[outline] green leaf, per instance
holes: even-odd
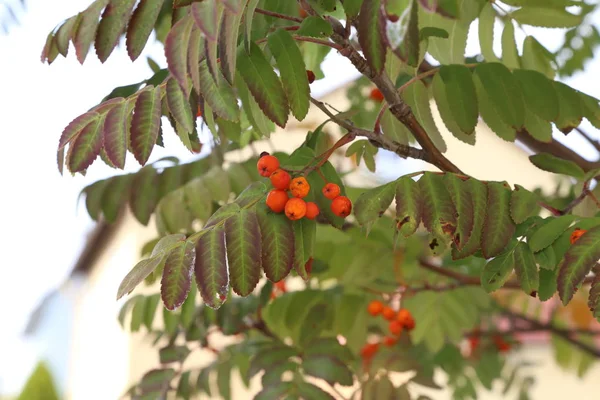
[[[422,210],[420,206],[420,193],[419,184],[409,177],[402,177],[397,181],[396,188],[396,211],[397,229],[405,236],[412,235],[418,227],[422,218]]]
[[[338,383],[344,386],[350,386],[353,382],[353,376],[351,372],[343,362],[334,357],[315,355],[311,356],[305,357],[302,364],[302,368],[307,375],[322,379],[332,385]]]
[[[248,372],[248,378],[251,378],[262,370],[267,370],[271,367],[280,363],[287,361],[290,357],[297,356],[297,351],[291,347],[283,345],[277,345],[273,346],[270,346],[259,352],[251,359],[250,366]]]
[[[294,268],[300,277],[302,277],[306,282],[309,278],[310,274],[306,269],[306,264],[313,255],[316,237],[316,232],[317,226],[316,221],[312,221],[308,219],[304,218],[293,224],[295,239],[295,243]]]
[[[118,289],[117,296],[117,300],[129,293],[151,273],[165,261],[165,254],[161,254],[149,259],[145,259],[137,263],[133,269],[125,276]]]
[[[254,290],[261,276],[261,239],[259,225],[255,210],[243,209],[240,212],[225,221],[225,230],[227,242],[227,250],[229,271],[231,286],[234,292],[241,296],[247,296]]]
[[[333,34],[333,30],[331,25],[323,19],[317,16],[308,16],[303,19],[298,30],[297,29],[296,34],[300,36],[319,37],[328,37]]]
[[[445,229],[446,225],[456,227],[456,210],[449,193],[446,187],[442,176],[432,173],[426,172],[418,182],[420,193],[420,200],[422,207],[422,215],[424,226],[436,237],[442,238],[449,233]]]
[[[143,323],[149,332],[153,329],[153,323],[157,308],[160,301],[160,294],[154,294],[145,298],[146,300],[144,310]]]
[[[66,157],[67,168],[73,173],[85,171],[91,165],[98,155],[102,147],[102,129],[104,122],[104,117],[93,120],[81,130],[79,134],[74,138],[69,147]]]
[[[542,301],[546,301],[553,297],[557,290],[557,276],[558,270],[540,269],[539,274],[540,284],[539,282],[538,298]]]
[[[150,88],[141,92],[138,96],[135,103],[133,116],[131,123],[130,146],[135,158],[142,166],[146,163],[157,140],[161,124],[161,91],[160,87]]]
[[[280,381],[272,385],[263,386],[262,390],[255,395],[254,400],[271,400],[275,399],[290,398],[284,396],[287,395],[294,390],[294,385],[290,382]]]
[[[487,97],[503,121],[510,126],[517,129],[523,125],[525,117],[524,108],[525,106],[518,82],[504,65],[499,63],[487,63],[478,65],[475,69],[474,73],[480,81],[488,97]]]
[[[583,117],[583,108],[581,102],[581,98],[578,94],[578,92],[563,83],[554,81],[553,83],[558,96],[559,106],[559,112],[558,117],[555,121],[555,124],[558,129],[565,134],[569,132],[580,124]]]
[[[336,338],[326,337],[321,337],[312,341],[305,346],[304,353],[307,356],[319,355],[326,356],[332,356],[340,360],[345,363],[350,363],[354,358],[348,347],[340,344]]]
[[[196,246],[195,274],[197,286],[206,305],[214,309],[218,309],[225,301],[227,297],[229,282],[226,259],[225,236],[225,231],[223,226],[215,226],[202,235],[198,240]]]
[[[142,296],[136,298],[136,300],[133,306],[131,314],[130,329],[131,332],[135,332],[139,331],[143,321],[145,312],[145,307],[147,298]]]
[[[470,70],[466,66],[453,65],[449,66],[441,66],[439,74],[443,82],[449,107],[454,119],[462,131],[468,134],[472,134],[477,123],[478,113],[475,88]]]
[[[161,282],[161,295],[163,302],[168,310],[174,310],[183,304],[190,290],[191,282],[192,269],[195,259],[195,250],[193,244],[189,242],[185,242],[185,244],[173,250],[168,256],[165,261],[163,274]]]
[[[511,217],[516,224],[520,224],[530,217],[537,214],[539,210],[538,201],[538,196],[519,185],[515,183],[515,187],[511,195],[510,206],[510,211]]]
[[[67,56],[69,47],[69,42],[72,38],[72,34],[74,33],[74,30],[79,22],[81,17],[79,13],[79,15],[71,17],[64,22],[59,28],[56,32],[53,43],[56,47],[59,53],[65,57]]]
[[[549,217],[546,222],[531,235],[528,242],[533,252],[541,251],[554,243],[561,235],[577,218],[573,215],[564,215],[557,217]]]
[[[228,173],[218,166],[214,166],[203,177],[203,181],[211,196],[213,200],[219,202],[219,201],[226,202],[228,201],[231,190]]]
[[[396,193],[396,182],[392,182],[367,191],[361,194],[356,200],[354,206],[354,213],[359,224],[364,225],[375,221],[382,216],[384,212],[388,209]]]
[[[155,168],[151,166],[146,166],[139,171],[134,175],[131,190],[131,194],[129,198],[129,206],[137,220],[144,225],[148,224],[150,217],[154,211],[158,200],[158,176]]]
[[[553,28],[566,28],[578,26],[582,21],[582,16],[572,14],[563,9],[546,7],[536,7],[530,6],[528,7],[523,7],[511,13],[510,16],[518,22],[518,23],[533,26]]]
[[[496,13],[490,3],[486,2],[479,17],[478,32],[479,40],[482,54],[486,62],[498,62],[499,60],[495,54],[493,49],[494,35],[494,26]]]
[[[547,79],[544,75],[536,71],[524,70],[514,70],[513,75],[517,80],[521,88],[521,92],[528,108],[536,114],[548,121],[552,121],[559,115],[559,102],[556,91],[551,81]]]
[[[187,96],[175,79],[170,78],[167,82],[166,89],[166,94],[168,106],[171,113],[176,121],[184,130],[183,134],[188,135],[192,134],[194,130],[194,117]]]
[[[196,320],[196,311],[197,313],[196,304],[196,297],[198,290],[196,285],[193,280],[191,283],[191,288],[187,297],[182,306],[181,311],[181,322],[184,328],[188,330],[192,327]]]
[[[188,347],[184,345],[180,346],[174,345],[170,345],[159,350],[159,359],[161,364],[166,364],[176,362],[183,362],[187,357],[191,351]]]
[[[275,125],[261,110],[254,97],[250,95],[248,88],[239,74],[236,83],[236,87],[242,103],[242,106],[249,121],[255,130],[263,136],[268,137],[275,129]]]
[[[506,247],[510,241],[516,229],[515,225],[510,215],[510,209],[511,191],[506,183],[494,182],[488,182],[487,214],[485,218],[481,240],[481,246],[483,254],[486,258],[491,258],[501,253]]]
[[[331,395],[320,388],[319,387],[307,382],[298,382],[297,386],[298,392],[302,399],[321,400],[335,400]]]
[[[501,288],[510,276],[513,270],[514,262],[514,252],[512,249],[487,262],[482,270],[481,277],[481,283],[483,288],[489,293]]]
[[[206,60],[203,60],[199,66],[200,87],[203,98],[219,117],[231,121],[239,121],[239,110],[236,97],[232,87],[226,82],[224,78],[219,79],[218,86],[213,78],[208,68]]]
[[[285,92],[280,81],[261,49],[256,44],[252,44],[248,53],[241,45],[238,51],[238,69],[250,92],[266,116],[281,127],[285,127],[288,118],[289,108]]]
[[[218,364],[217,369],[217,385],[219,392],[221,396],[224,400],[231,400],[231,375],[232,369],[230,364],[222,362]]]
[[[218,30],[222,12],[223,12],[223,6],[220,2],[214,1],[204,1],[202,2],[194,2],[191,6],[190,10],[196,24],[205,35],[209,41],[216,42],[218,37]]]
[[[268,279],[274,282],[278,282],[287,276],[293,266],[294,256],[294,231],[290,220],[283,214],[273,214],[264,203],[257,206],[257,213],[262,239],[262,265]]]
[[[583,108],[584,115],[587,120],[596,128],[600,129],[600,109],[599,100],[595,98],[579,92],[579,94]]]
[[[525,109],[525,117],[524,128],[532,137],[538,141],[548,143],[552,142],[552,127],[550,122],[544,120],[536,115],[529,109]]]
[[[252,27],[256,8],[260,0],[249,0],[246,8],[245,21],[244,20],[245,26],[244,44],[248,52],[250,50],[250,46],[252,39]]]
[[[443,29],[451,34],[448,39],[433,37],[428,38],[428,52],[438,61],[443,65],[456,64],[463,64],[469,26],[471,21],[466,18],[455,18],[451,19],[443,17],[436,13],[425,12],[423,8],[420,12],[420,25],[423,27],[434,27]],[[471,2],[462,2],[466,4]]]
[[[409,141],[410,132],[388,109],[384,113],[381,119],[381,129],[383,134],[387,136],[399,144],[408,145]],[[348,149],[358,142],[356,140]],[[437,146],[440,142],[433,142]],[[346,153],[346,157],[351,154]],[[445,142],[441,142],[445,145]]]
[[[468,144],[475,145],[475,134],[465,134],[455,120],[450,106],[450,100],[446,95],[447,91],[444,82],[439,74],[436,74],[433,79],[433,82],[431,86],[431,90],[435,99],[439,113],[444,124],[454,137]]]
[[[558,289],[559,295],[564,305],[568,304],[571,299],[586,276],[596,264],[600,256],[600,226],[596,226],[590,229],[573,244],[566,253],[560,266],[558,278]]]
[[[501,39],[502,51],[502,61],[505,66],[511,69],[516,69],[520,68],[520,61],[516,44],[515,39],[515,33],[514,26],[511,19],[505,22],[504,28]]]
[[[157,19],[162,8],[164,0],[140,0],[128,24],[126,38],[126,46],[128,54],[131,60],[134,61],[138,58],[145,46],[149,37],[153,30]]]
[[[363,0],[343,0],[344,11],[348,17],[352,18],[356,17],[359,13]]]
[[[544,47],[532,36],[527,36],[524,41],[523,44],[522,67],[525,69],[534,70],[544,74],[548,79],[553,79],[556,74],[552,66],[551,62],[553,58],[552,54]]]
[[[111,163],[117,168],[124,169],[127,149],[127,138],[129,130],[128,119],[129,111],[129,107],[127,103],[123,101],[118,104],[107,112],[102,129],[103,141],[103,145],[107,156]]]
[[[102,193],[101,203],[102,213],[105,220],[112,223],[116,221],[123,204],[126,200],[129,193],[129,188],[131,175],[126,175],[122,176],[117,176],[109,179]]]
[[[386,47],[384,43],[382,21],[380,17],[381,0],[364,0],[361,6],[360,13],[358,17],[358,24],[357,28],[358,34],[358,40],[363,51],[365,57],[369,66],[374,73],[378,74],[382,72],[385,64],[386,52]]]
[[[529,245],[523,242],[519,242],[515,248],[514,257],[514,267],[519,281],[524,292],[528,294],[531,294],[538,291],[539,285],[539,275],[534,256]]]
[[[124,31],[135,4],[137,0],[111,0],[104,10],[97,32],[95,42],[95,46],[98,57],[102,63],[106,61],[118,43],[121,35]]]
[[[572,161],[563,159],[547,153],[540,153],[529,157],[530,161],[539,168],[546,171],[571,176],[580,179],[584,177],[585,173],[582,168]]]
[[[176,374],[175,370],[172,368],[166,368],[164,369],[154,369],[148,372],[142,377],[138,387],[141,390],[142,394],[150,393],[154,395],[161,392],[170,382],[174,378]]]
[[[503,121],[503,120],[499,115],[494,104],[490,100],[485,88],[479,77],[474,74],[474,82],[476,89],[479,111],[483,120],[493,132],[505,141],[514,142],[516,138],[516,130]]]
[[[84,11],[80,15],[79,22],[76,26],[76,30],[73,34],[73,40],[78,60],[82,65],[87,55],[91,44],[94,40],[98,27],[100,14],[107,4],[108,4],[109,0],[96,0]]]
[[[303,120],[307,113],[310,105],[309,96],[310,89],[307,77],[306,68],[300,51],[297,44],[289,33],[282,29],[280,29],[269,35],[268,40],[269,48],[275,59],[280,73],[281,81],[293,115],[299,121]]]
[[[471,195],[466,183],[454,174],[448,173],[444,175],[444,181],[447,189],[458,213],[456,229],[454,235],[454,242],[457,248],[461,249],[469,240],[473,230],[475,217],[473,212]]]
[[[427,132],[430,138],[441,153],[447,150],[446,144],[436,125],[431,111],[430,104],[429,94],[425,86],[422,81],[417,81],[405,88],[402,94],[402,97],[411,108],[417,119]],[[395,117],[390,112],[390,117],[397,121]],[[403,130],[404,127],[401,123]]]
[[[536,261],[542,269],[555,270],[557,264],[559,260],[556,257],[555,251],[553,246],[549,246],[541,251],[534,254]]]
[[[205,223],[204,228],[207,228],[221,224],[222,222],[236,214],[240,211],[240,206],[235,203],[229,203],[219,208]]]

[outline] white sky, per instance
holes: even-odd
[[[93,106],[114,87],[140,81],[151,74],[144,56],[132,64],[123,48],[118,48],[103,66],[98,61],[92,48],[83,67],[75,60],[72,47],[68,59],[60,57],[50,66],[40,63],[40,55],[47,33],[59,22],[85,8],[91,0],[71,0],[58,2],[38,0],[28,0],[28,11],[20,14],[20,24],[12,27],[9,36],[0,36],[0,75],[2,82],[0,89],[0,174],[2,181],[0,214],[2,262],[3,272],[0,283],[0,392],[13,389],[11,375],[27,373],[37,354],[19,338],[30,313],[47,293],[64,282],[85,242],[85,235],[94,226],[81,203],[77,210],[76,203],[79,192],[85,185],[119,172],[97,162],[90,168],[86,177],[60,176],[56,167],[56,147],[63,128],[74,118]],[[324,67],[327,79],[312,84],[313,95],[318,95],[357,76],[351,65],[338,56],[332,56]],[[600,85],[593,72],[598,70],[600,63],[597,59],[588,66],[588,72],[568,82],[575,87],[600,98]],[[166,151],[157,147],[151,156],[151,161],[167,155],[175,155],[185,159],[191,158],[175,135],[165,132]],[[558,31],[538,29],[534,31],[542,43],[554,50],[560,43]],[[569,143],[579,147],[589,156],[595,155],[589,146],[574,133],[569,136]],[[162,47],[154,45],[147,50],[161,66],[165,65]],[[129,154],[126,170],[135,171],[140,167]],[[478,46],[470,41],[468,53],[477,51]],[[124,274],[132,267],[124,264]],[[586,124],[589,133],[598,134]]]

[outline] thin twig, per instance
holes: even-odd
[[[593,139],[592,137],[579,127],[575,127],[576,131],[580,133],[599,153],[600,151],[600,141]]]
[[[257,13],[277,18],[296,22],[300,23],[304,20],[301,18],[292,16],[275,12],[259,8],[255,8],[255,13]]]

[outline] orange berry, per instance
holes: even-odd
[[[285,293],[287,292],[286,285],[285,281],[283,280],[279,281],[274,284],[274,287],[278,289],[280,292]]]
[[[570,238],[570,243],[573,244],[584,234],[588,231],[587,230],[579,229],[575,229],[571,235]]]
[[[314,219],[319,215],[320,211],[316,203],[312,202],[306,202],[306,212],[305,217],[309,219]]]
[[[298,5],[299,13],[300,17],[303,18],[307,17],[308,15],[308,14],[304,9],[303,7],[299,6]]]
[[[396,315],[396,313],[391,307],[387,306],[385,306],[382,310],[382,315],[386,320],[390,321],[394,319]]]
[[[389,331],[394,335],[398,336],[402,333],[403,327],[402,325],[399,321],[395,320],[394,320],[389,323]]]
[[[384,97],[381,91],[377,88],[373,88],[370,93],[369,98],[373,100],[378,102],[382,102],[384,99]]]
[[[363,346],[363,347],[360,352],[362,358],[367,359],[369,359],[373,357],[378,350],[380,344],[378,343],[368,343]]]
[[[381,313],[384,309],[383,303],[377,300],[372,300],[369,304],[367,308],[370,315],[375,316],[376,316]]]
[[[316,77],[313,71],[310,70],[306,70],[307,76],[307,77],[309,84],[313,83],[315,81]]]
[[[276,169],[269,177],[273,187],[277,189],[287,190],[288,187],[291,180],[291,176],[287,171],[280,169]]]
[[[402,324],[403,327],[410,331],[410,330],[414,329],[415,325],[415,321],[411,313],[406,309],[400,309],[398,312],[396,319],[398,321]]]
[[[322,192],[327,199],[333,200],[337,197],[340,196],[340,188],[337,184],[333,183],[328,183],[323,187]]]
[[[307,208],[305,201],[300,198],[293,198],[286,202],[285,209],[285,213],[287,217],[291,220],[298,220],[305,216]]]
[[[387,14],[387,18],[390,22],[394,23],[398,21],[399,20],[399,16],[395,14]]]
[[[202,115],[202,111],[200,105],[198,105],[197,112],[197,117],[201,117]]]
[[[310,185],[304,177],[297,177],[292,179],[289,186],[289,189],[294,197],[303,198],[307,196],[310,190]]]
[[[257,168],[260,175],[265,177],[269,177],[274,171],[278,169],[280,165],[279,160],[275,157],[267,154],[260,157],[259,161],[257,163]]]
[[[287,192],[285,190],[277,189],[272,189],[269,193],[266,199],[266,203],[269,208],[276,213],[280,213],[284,210],[289,199]]]
[[[471,351],[475,350],[479,345],[480,342],[480,338],[477,336],[470,336],[468,340],[469,342]]]
[[[495,344],[498,351],[501,352],[505,352],[510,351],[511,347],[510,343],[506,342],[503,338],[499,336],[495,336],[493,340]]]
[[[351,213],[352,209],[352,204],[349,198],[343,196],[339,196],[332,200],[331,209],[335,215],[339,216],[343,218],[347,217]]]
[[[395,345],[398,341],[398,338],[390,336],[386,336],[383,340],[384,345],[391,347]]]

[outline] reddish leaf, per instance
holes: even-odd
[[[246,296],[250,294],[256,286],[261,276],[261,238],[258,220],[256,214],[253,210],[243,209],[225,221],[225,228],[227,244],[227,250],[230,280],[233,291],[239,295]]]
[[[87,55],[91,44],[95,38],[101,12],[110,0],[95,0],[86,10],[81,13],[81,17],[74,36],[74,43],[78,61],[79,61],[82,65]]]
[[[186,93],[188,92],[187,75],[187,54],[193,23],[191,17],[187,16],[178,21],[171,29],[166,39],[165,46],[165,54],[167,61],[169,71],[177,80]]]
[[[157,140],[160,127],[161,109],[161,92],[160,87],[150,88],[141,92],[136,100],[135,104],[133,117],[131,123],[131,136],[130,134],[131,149],[137,161],[142,165],[146,163]]]
[[[196,24],[202,31],[210,41],[217,41],[218,25],[223,11],[223,7],[221,3],[216,1],[205,1],[203,2],[196,2],[191,5],[191,12]]]
[[[93,120],[81,130],[79,134],[70,145],[66,157],[67,166],[72,173],[83,171],[89,167],[98,155],[102,146],[102,132],[103,118],[99,118]]]
[[[594,268],[595,276],[590,288],[588,301],[588,305],[593,314],[596,319],[600,321],[600,306],[599,308],[600,302],[600,268]]]
[[[243,14],[241,13],[234,13],[227,8],[223,14],[219,32],[218,46],[221,69],[228,82],[233,86],[236,68],[237,44],[239,31]]]
[[[386,48],[382,33],[384,29],[382,25],[382,18],[380,18],[381,6],[381,0],[364,0],[360,12],[358,19],[358,39],[366,59],[373,72],[377,74],[381,73],[384,67],[386,55]]]
[[[225,238],[225,231],[223,226],[215,226],[214,228],[206,230],[198,240],[196,246],[195,272],[196,282],[202,297],[207,305],[212,308],[217,309],[223,304],[227,296],[229,283],[226,259]]]
[[[177,248],[170,253],[166,259],[161,284],[161,297],[166,308],[172,311],[182,305],[186,298],[190,290],[192,278],[192,274],[195,257],[195,248],[193,244],[189,242],[185,242],[185,244]]]
[[[586,276],[597,263],[600,258],[600,225],[590,229],[585,233],[572,245],[566,253],[560,266],[558,277],[558,293],[564,305],[568,304],[571,299]]]
[[[128,123],[128,104],[123,101],[120,104],[112,108],[107,112],[103,129],[104,147],[108,160],[117,168],[123,169],[125,164],[127,145]]]
[[[189,46],[187,51],[188,57],[187,64],[188,62],[188,69],[192,82],[193,86],[196,91],[196,93],[200,95],[200,62],[204,56],[204,47],[202,33],[196,25],[194,25],[190,34]]]
[[[467,243],[473,230],[474,222],[474,213],[471,195],[466,182],[453,174],[445,174],[444,179],[448,191],[458,213],[457,224],[456,230],[454,236],[454,243],[458,249],[462,249],[465,243]]]
[[[140,0],[140,1],[131,18],[128,26],[126,38],[126,45],[129,56],[132,61],[136,60],[138,58],[145,46],[149,37],[153,30],[156,22],[161,10],[164,0]]]
[[[201,93],[203,98],[210,107],[221,118],[231,121],[239,121],[239,110],[236,97],[233,89],[224,78],[219,79],[219,85],[215,81],[209,71],[206,60],[200,63],[199,73]]]
[[[195,117],[192,113],[188,99],[188,97],[179,84],[172,78],[167,81],[166,90],[166,98],[168,105],[170,111],[175,120],[184,130],[183,134],[188,135],[193,133],[194,129],[194,121]],[[189,137],[187,141],[189,142]]]
[[[95,46],[98,57],[102,63],[106,61],[118,43],[121,35],[125,29],[130,16],[134,7],[136,0],[111,0],[104,10],[98,29],[95,42]]]
[[[81,17],[80,14],[70,18],[63,23],[57,31],[54,39],[58,52],[65,57],[68,55],[69,44],[75,29],[76,29],[78,24]]]
[[[422,211],[419,200],[420,196],[419,185],[412,179],[408,177],[402,177],[397,181],[396,192],[396,220],[397,224],[396,229],[401,232],[404,236],[410,236],[417,230],[422,218]]]
[[[444,227],[447,223],[454,227],[456,226],[456,210],[449,193],[443,181],[443,176],[427,172],[418,181],[420,192],[420,198],[423,222],[428,231],[438,237],[443,237],[448,233]]]
[[[473,228],[470,236],[467,242],[465,242],[461,251],[454,247],[452,253],[453,259],[461,259],[473,255],[476,251],[480,249],[480,245],[483,227],[486,216],[487,204],[487,188],[482,182],[470,177],[465,183],[472,203],[473,223]]]
[[[94,120],[99,118],[99,114],[95,112],[88,112],[78,117],[71,121],[63,131],[61,137],[59,141],[59,145],[58,150],[62,149],[81,132],[82,129]]]
[[[481,246],[483,254],[487,259],[493,257],[504,251],[509,243],[516,229],[515,225],[510,215],[510,207],[511,191],[507,183],[493,182],[488,182],[487,212],[484,224],[481,241]]]
[[[287,276],[293,266],[294,254],[294,231],[290,220],[284,214],[275,214],[270,211],[264,203],[257,206],[257,212],[262,238],[262,262],[263,268],[268,279],[274,282],[278,282]]]

